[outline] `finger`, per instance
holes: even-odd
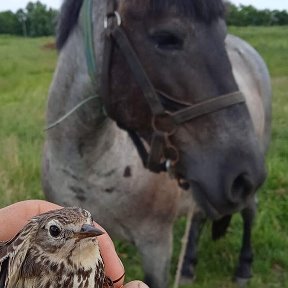
[[[61,207],[45,201],[37,200],[27,200],[29,201],[24,201],[13,204],[4,208],[0,209],[0,224],[1,230],[0,237],[0,241],[8,240],[15,236],[27,223],[28,220],[37,215],[51,210],[60,208]]]
[[[35,200],[38,202],[38,215],[44,213],[48,212],[49,211],[63,208],[63,207],[53,203],[45,201],[41,201],[37,200],[39,201]]]
[[[123,288],[149,288],[147,285],[140,281],[133,281],[129,283],[127,283],[126,286],[125,284]]]
[[[115,283],[114,286],[115,288],[119,288],[123,285],[125,276],[124,274],[125,272],[124,267],[121,261],[116,252],[113,242],[110,237],[103,227],[102,227],[98,224],[94,222],[96,227],[100,228],[101,230],[106,232],[105,234],[101,235],[98,239],[99,244],[102,257],[104,262],[105,268],[105,274]],[[118,280],[116,283],[114,281]]]

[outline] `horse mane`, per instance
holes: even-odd
[[[224,4],[222,0],[149,0],[149,8],[152,13],[159,13],[172,6],[175,6],[182,14],[186,16],[195,18],[208,24],[215,20],[219,18],[223,18],[225,13],[225,8]],[[65,0],[61,8],[60,14],[58,19],[57,38],[56,42],[58,50],[61,50],[65,44],[71,32],[74,28],[77,23],[80,11],[84,0]],[[126,0],[129,1],[135,1],[139,4],[139,0]]]
[[[79,14],[84,0],[65,0],[61,8],[60,13],[58,19],[57,31],[56,36],[56,43],[58,50],[61,50],[64,46],[70,35],[70,34],[76,25],[78,20]]]

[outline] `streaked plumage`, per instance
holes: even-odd
[[[64,208],[42,214],[31,219],[25,227],[12,239],[6,242],[0,242],[0,288],[91,288],[113,287],[113,283],[104,275],[104,265],[99,249],[97,237],[104,233],[94,227],[91,215],[88,211],[80,208]]]

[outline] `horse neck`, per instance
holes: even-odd
[[[97,71],[95,76],[95,80],[93,83],[88,73],[84,49],[83,28],[80,21],[74,29],[60,53],[57,67],[50,90],[49,95],[47,111],[47,125],[53,123],[67,113],[82,101],[92,96],[99,95],[100,85],[100,77],[102,61],[103,47],[103,40],[102,38],[105,7],[105,1],[101,0],[95,0],[94,11],[95,18],[94,25],[94,39]],[[58,127],[51,129],[48,133],[48,138],[53,139],[60,139],[64,137],[70,139],[91,139],[91,134],[93,139],[104,139],[106,135],[110,142],[114,140],[117,129],[112,121],[103,118],[103,109],[98,100],[94,100],[84,105],[76,112],[63,121]],[[96,136],[101,134],[101,138]]]

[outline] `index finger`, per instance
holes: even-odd
[[[105,266],[105,273],[114,283],[114,287],[117,288],[122,286],[124,282],[125,270],[123,265],[121,261],[116,252],[114,244],[110,237],[103,227],[102,227],[98,224],[94,222],[95,226],[106,232],[105,234],[101,235],[98,239],[99,244],[101,253]]]

